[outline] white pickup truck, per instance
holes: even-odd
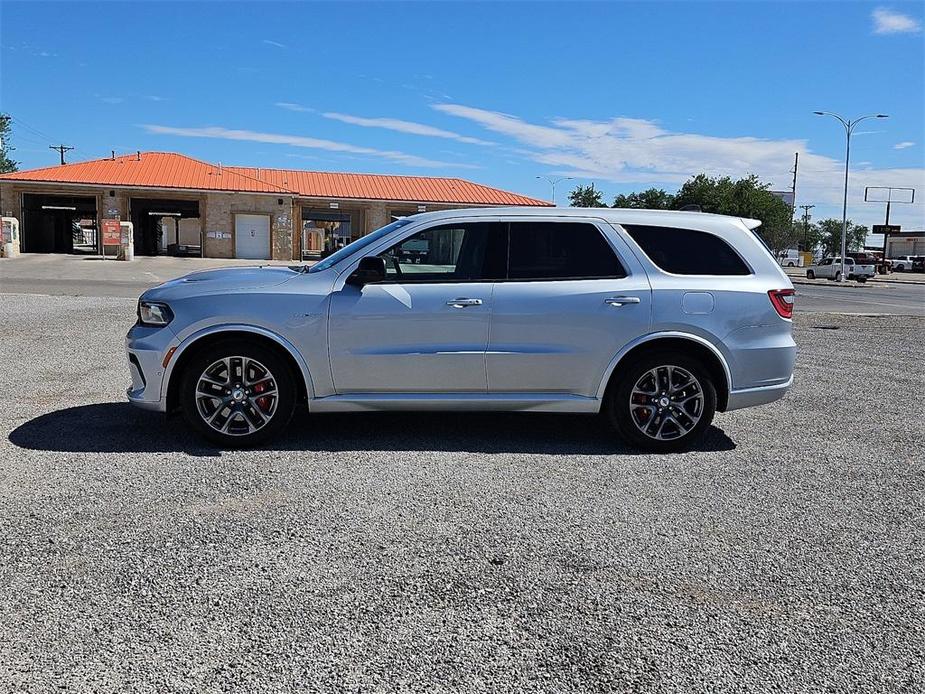
[[[831,279],[837,281],[841,281],[841,257],[830,257],[823,260],[807,269],[806,275],[808,279],[820,278]],[[864,283],[870,278],[874,277],[876,272],[873,262],[862,264],[858,263],[852,258],[845,258],[845,274],[847,279],[853,279]]]

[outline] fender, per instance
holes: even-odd
[[[314,399],[314,390],[313,385],[308,367],[299,351],[287,339],[272,331],[254,325],[234,323],[236,324],[220,324],[201,329],[190,335],[180,343],[166,369],[161,382],[161,390],[160,395],[162,400],[167,397],[169,383],[174,367],[179,361],[181,354],[203,337],[219,333],[233,331],[254,333],[270,339],[277,343],[289,353],[299,366],[309,400]]]
[[[717,357],[724,371],[728,391],[732,392],[732,382],[731,371],[725,357],[714,344],[702,337],[689,333],[677,331],[663,331],[645,335],[634,340],[623,347],[612,360],[605,371],[597,393],[597,399],[603,400],[606,387],[616,366],[629,351],[642,344],[664,338],[676,338],[689,340],[707,348]]]

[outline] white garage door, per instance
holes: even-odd
[[[270,215],[238,214],[235,217],[235,257],[249,259],[270,259]]]

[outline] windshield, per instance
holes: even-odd
[[[370,233],[352,242],[308,269],[308,272],[319,272],[328,269],[343,259],[361,250],[374,243],[386,235],[395,230],[412,222],[412,220],[404,218],[395,221]]]

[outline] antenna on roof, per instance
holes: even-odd
[[[256,176],[255,176],[259,181],[260,177],[260,169],[258,166],[256,169]]]
[[[114,160],[115,160],[115,150],[111,150],[111,159]]]
[[[220,162],[218,162],[218,175],[222,175],[222,163]]]
[[[140,150],[138,151],[136,151],[136,161],[141,161],[141,154]]]

